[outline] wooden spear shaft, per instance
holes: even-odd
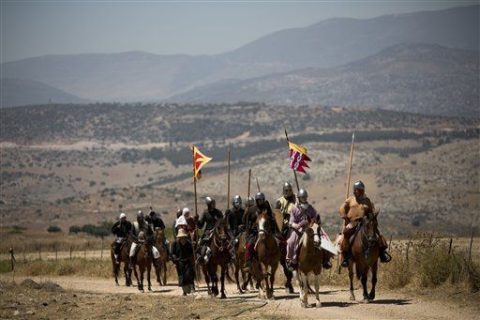
[[[197,197],[196,179],[195,174],[195,150],[194,152],[195,147],[196,146],[192,145],[192,158],[193,172],[193,176],[194,194],[194,200],[195,216],[198,216],[198,212]]]
[[[353,162],[354,144],[355,133],[352,134],[352,139],[350,151],[349,163],[348,178],[347,176],[346,187],[347,187],[346,191],[346,195],[345,199],[347,199],[349,195],[350,189],[351,174],[352,170]]]
[[[248,176],[248,180],[247,195],[247,200],[249,196],[250,198],[251,186],[251,169],[249,169]]]
[[[229,146],[228,151],[228,166],[227,183],[227,209],[229,209],[230,203],[230,168],[231,168],[230,164],[231,156],[231,151]]]

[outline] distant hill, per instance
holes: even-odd
[[[225,102],[252,101],[279,104],[292,104],[296,105],[309,104],[336,105],[351,107],[363,107],[368,106],[394,110],[428,114],[451,115],[480,116],[479,93],[479,52],[447,48],[437,45],[415,44],[403,44],[388,48],[373,56],[338,67],[325,69],[311,68],[246,80],[228,80],[197,88],[187,93],[174,97],[171,101],[190,102]]]
[[[138,52],[109,54],[54,55],[27,59],[2,64],[3,77],[16,78],[37,81],[70,93],[79,97],[95,101],[158,101],[185,92],[196,87],[227,79],[245,79],[310,67],[330,68],[364,58],[393,45],[414,42],[418,43],[437,44],[448,47],[469,50],[479,50],[479,6],[469,6],[444,10],[395,15],[388,15],[370,19],[329,19],[305,28],[282,30],[266,36],[230,52],[212,56],[160,55]]]
[[[61,103],[84,103],[88,101],[63,91],[36,81],[6,78],[0,79],[2,95],[0,103],[0,107],[24,106],[34,104]]]

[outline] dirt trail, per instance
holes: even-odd
[[[446,301],[433,301],[425,297],[417,296],[409,296],[405,294],[381,290],[377,290],[377,298],[373,303],[363,304],[356,301],[350,301],[347,288],[340,287],[322,286],[320,298],[322,304],[321,308],[310,307],[305,309],[301,307],[297,294],[286,294],[283,288],[275,288],[275,300],[269,301],[261,308],[264,313],[274,316],[287,316],[291,318],[314,319],[449,319],[479,319],[473,308]],[[114,285],[113,279],[70,277],[32,277],[36,281],[52,281],[69,290],[108,294],[117,293],[132,293],[150,295],[156,295],[181,296],[181,290],[174,284],[162,287],[152,281],[153,287],[153,292],[140,293],[136,288]],[[251,292],[239,295],[236,290],[236,286],[232,284],[227,284],[227,300],[235,300],[240,299],[257,304],[262,301],[257,298],[257,293]],[[195,293],[197,299],[210,299],[205,291],[205,287],[202,285],[199,292]],[[314,295],[309,295],[309,303],[313,305],[315,301]],[[360,289],[355,291],[358,300],[362,297]]]

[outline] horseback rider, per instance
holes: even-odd
[[[288,225],[290,218],[291,213],[296,203],[296,199],[292,186],[289,182],[285,182],[283,186],[282,194],[283,193],[282,197],[278,198],[275,204],[275,209],[279,209],[283,217],[283,228],[281,231],[282,235],[285,237],[288,235],[289,229]]]
[[[298,265],[297,254],[299,241],[310,221],[317,221],[320,225],[320,217],[316,210],[308,202],[308,192],[304,189],[300,189],[297,196],[298,198],[298,203],[293,207],[288,224],[292,231],[287,241],[287,249],[286,260],[290,270],[292,271],[296,269]]]
[[[204,263],[207,263],[210,257],[210,251],[209,245],[211,236],[214,228],[219,220],[223,218],[223,213],[216,208],[216,203],[212,197],[206,196],[205,201],[207,208],[203,213],[200,220],[197,214],[194,218],[197,222],[198,229],[205,229],[199,244],[200,248],[200,255],[198,258],[199,263],[202,259]]]
[[[133,269],[135,257],[140,246],[138,245],[146,241],[151,241],[153,244],[153,230],[152,228],[145,219],[143,212],[140,209],[137,214],[137,220],[133,224],[133,234],[137,239],[132,243],[129,254],[129,268]],[[152,245],[152,249],[153,259],[156,260],[160,258],[160,254],[157,248]]]
[[[230,231],[235,239],[236,239],[241,232],[243,228],[243,218],[245,210],[242,206],[242,200],[239,195],[235,195],[232,200],[232,204],[233,208],[226,210],[225,215],[227,219],[229,225]]]
[[[350,246],[350,237],[354,234],[361,219],[366,215],[375,213],[374,203],[365,195],[365,186],[363,182],[359,180],[353,184],[353,190],[354,196],[349,197],[342,205],[339,210],[341,218],[345,220],[345,226],[343,232],[343,238],[341,244],[343,255],[342,267],[347,267],[351,257]],[[380,252],[379,256],[382,263],[388,263],[392,258],[386,250],[388,246],[386,241],[377,228],[376,232],[378,236],[378,241]]]
[[[176,233],[178,233],[179,229],[183,229],[188,233],[190,233],[194,231],[196,227],[194,220],[190,215],[190,209],[186,207],[181,210],[182,214],[176,219],[174,227],[176,229]]]
[[[112,245],[114,248],[114,253],[115,263],[119,265],[119,257],[122,245],[126,241],[128,236],[132,233],[133,227],[130,221],[127,220],[126,214],[122,212],[119,217],[119,221],[115,222],[111,229],[112,233],[117,237]]]
[[[249,207],[246,212],[244,216],[243,223],[246,229],[246,254],[245,256],[246,268],[250,269],[252,264],[252,260],[254,253],[254,249],[255,243],[257,239],[258,234],[257,221],[258,214],[266,211],[269,218],[269,222],[270,230],[266,230],[270,233],[275,234],[277,230],[276,224],[273,217],[273,213],[271,207],[269,203],[265,198],[265,196],[262,192],[258,192],[255,196],[255,205]]]
[[[174,237],[178,236],[177,235],[178,229],[177,231],[176,225],[177,219],[182,216],[183,212],[182,213],[182,209],[178,208],[176,212],[176,217],[173,223],[172,230],[173,228]]]
[[[166,227],[163,221],[159,215],[154,211],[152,207],[150,207],[150,211],[148,216],[145,219],[150,227],[151,227],[153,232],[157,230],[157,229],[164,230],[165,230]],[[169,241],[165,236],[163,239],[163,245],[167,252],[169,256],[170,254]]]

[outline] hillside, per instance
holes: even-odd
[[[109,102],[116,101],[145,102],[158,101],[187,91],[196,87],[227,79],[245,79],[310,67],[332,67],[362,59],[392,45],[411,42],[441,45],[454,48],[477,50],[479,45],[479,25],[478,6],[469,6],[437,11],[385,16],[365,20],[349,19],[329,19],[308,27],[278,31],[232,51],[212,56],[159,55],[142,52],[131,52],[111,54],[52,55],[21,60],[2,64],[2,76],[37,81],[88,100]]]
[[[198,103],[252,101],[280,104],[288,104],[299,105],[308,104],[339,105],[349,107],[363,107],[367,106],[400,111],[416,112],[426,114],[480,116],[480,108],[479,55],[478,51],[468,51],[443,47],[437,45],[415,44],[401,44],[383,50],[377,54],[336,68],[322,69],[313,68],[245,80],[228,80],[197,88],[170,99],[173,101]]]
[[[24,106],[34,104],[61,103],[85,103],[89,101],[80,98],[68,93],[44,84],[36,81],[6,78],[0,78],[2,96],[0,106],[1,107]]]

